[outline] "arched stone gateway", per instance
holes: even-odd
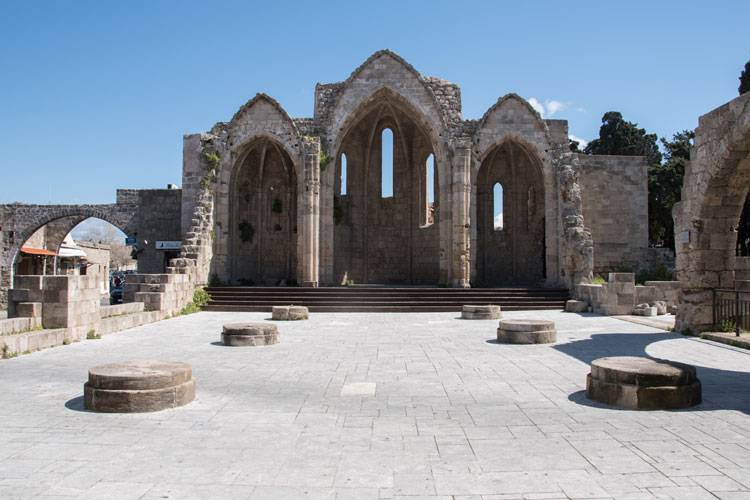
[[[674,209],[676,249],[677,253],[676,268],[681,287],[676,326],[678,330],[691,329],[699,332],[711,327],[712,321],[712,288],[734,288],[734,260],[736,240],[736,229],[750,182],[750,93],[747,93],[700,117],[689,164],[686,170],[682,191],[682,201],[676,204]]]
[[[41,227],[55,221],[70,221],[68,230],[63,237],[81,220],[91,217],[103,219],[129,234],[137,225],[137,204],[123,196],[122,203],[95,205],[34,205],[17,203],[0,205],[0,225],[1,229],[0,254],[0,269],[2,277],[0,284],[0,304],[5,304],[7,299],[7,291],[11,286],[13,279],[15,264],[22,245]]]

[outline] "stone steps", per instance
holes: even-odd
[[[521,288],[484,289],[341,287],[301,288],[293,287],[208,287],[207,291],[212,300],[202,309],[208,311],[243,311],[270,312],[273,306],[293,304],[308,307],[311,312],[461,312],[464,304],[492,304],[501,306],[502,310],[539,310],[543,309],[562,310],[568,297],[568,291],[564,289]]]

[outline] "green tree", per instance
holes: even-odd
[[[627,155],[646,156],[649,165],[661,164],[662,156],[657,145],[657,136],[653,134],[647,134],[645,130],[637,127],[637,123],[633,123],[623,120],[622,113],[611,111],[604,114],[599,133],[599,138],[593,140],[584,148],[584,153],[589,154],[614,155]]]
[[[740,85],[738,89],[740,95],[750,91],[750,60],[745,65],[744,69],[741,73],[739,78],[740,82]]]
[[[679,201],[686,165],[689,160],[690,150],[695,135],[693,131],[686,130],[673,135],[672,142],[662,138],[661,142],[664,150],[664,164],[649,165],[648,171],[649,203],[649,241],[651,246],[666,247],[674,249],[674,222],[672,216],[672,209],[675,203]]]

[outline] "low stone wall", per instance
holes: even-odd
[[[0,347],[6,356],[63,345],[67,340],[67,343],[75,342],[86,338],[89,334],[101,336],[116,332],[133,328],[165,319],[169,317],[168,313],[161,311],[141,312],[115,316],[102,319],[85,332],[83,336],[79,336],[79,328],[73,328],[51,329],[27,331],[28,329],[14,331],[23,333],[4,333],[0,338]],[[0,320],[0,325],[4,328],[6,323],[17,322],[24,325],[23,321],[32,318],[16,318],[8,320]],[[42,326],[40,321],[36,328]]]
[[[606,315],[626,315],[633,314],[636,305],[644,303],[652,304],[657,301],[665,302],[668,308],[672,310],[677,306],[680,283],[676,281],[649,281],[643,286],[636,286],[634,273],[609,273],[609,282],[602,285],[580,284],[575,286],[575,294],[577,299],[586,302],[591,306],[594,313]]]
[[[75,340],[70,331],[66,329],[51,329],[45,330],[31,331],[17,334],[0,336],[0,341],[4,356],[9,356],[26,352],[36,350],[62,345],[64,340],[71,342]]]
[[[69,276],[65,275],[55,276],[22,276],[14,276],[14,287],[9,292],[9,317],[19,316],[18,305],[22,303],[35,302],[42,304],[41,312],[42,324],[46,329],[57,329],[64,328],[73,330],[75,338],[84,338],[86,334],[100,319],[100,299],[99,286],[96,276]]]
[[[654,287],[654,299],[649,301],[644,300],[640,300],[641,295],[638,293],[639,302],[643,302],[664,301],[668,307],[677,307],[681,285],[679,281],[645,281],[645,287],[636,287],[639,288]]]
[[[144,311],[144,304],[140,302],[134,302],[130,303],[126,303],[107,306],[102,306],[100,310],[100,316],[102,319],[111,317],[140,312]]]
[[[38,329],[42,327],[42,321],[41,317],[16,317],[18,318],[2,319],[0,321],[0,335],[5,335],[29,331],[30,330]]]
[[[128,280],[123,286],[123,303],[142,302],[146,311],[166,311],[172,314],[178,314],[185,305],[192,300],[195,289],[193,276],[189,274],[137,274],[128,276]]]
[[[14,276],[14,288],[9,291],[9,319],[0,321],[0,345],[4,346],[5,355],[46,348],[84,339],[91,335],[100,336],[157,321],[179,314],[181,309],[192,300],[194,288],[192,275],[184,274],[162,274],[158,275],[130,275],[123,297],[132,301],[119,305],[101,307],[100,303],[99,286],[94,276]]]

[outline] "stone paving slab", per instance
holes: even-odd
[[[308,321],[280,324],[281,344],[245,350],[222,346],[215,338],[224,323],[268,320],[266,313],[197,313],[0,362],[0,498],[215,499],[457,499],[461,500],[574,499],[750,498],[750,352],[603,316],[548,311],[503,313],[508,319],[544,319],[556,322],[558,342],[544,345],[506,345],[494,341],[496,324],[461,321],[456,313],[388,314],[317,314]],[[642,412],[608,408],[584,399],[585,378],[593,358],[624,355],[658,357],[695,365],[703,386],[704,402],[690,410]],[[196,399],[186,406],[149,414],[99,414],[83,410],[82,391],[90,366],[140,358],[173,359],[191,364],[196,382]]]

